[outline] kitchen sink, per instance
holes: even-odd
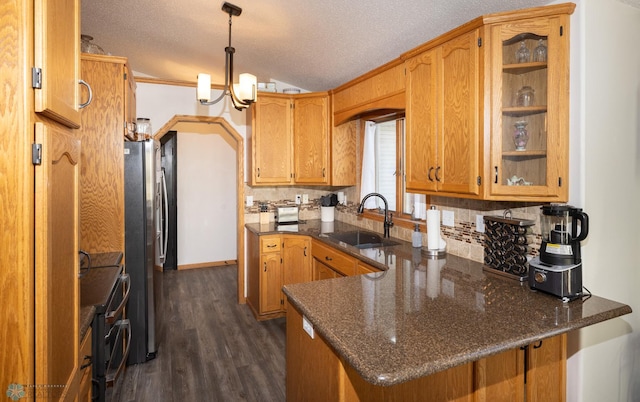
[[[400,244],[398,242],[384,238],[380,234],[368,231],[357,230],[353,231],[328,234],[328,237],[355,247],[361,249],[392,246]]]

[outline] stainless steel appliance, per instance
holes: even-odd
[[[281,206],[277,207],[275,219],[278,225],[289,224],[295,224],[299,223],[299,208],[290,206]]]
[[[155,248],[158,237],[155,220],[158,206],[157,197],[159,183],[157,179],[156,161],[159,157],[159,143],[154,139],[136,142],[125,142],[124,156],[125,168],[125,268],[130,277],[131,289],[126,312],[131,325],[131,343],[128,364],[142,363],[155,357],[157,350],[154,281]]]
[[[80,265],[84,272],[80,281],[81,306],[94,306],[95,314],[92,320],[92,354],[91,358],[93,387],[91,400],[101,402],[109,400],[109,392],[120,385],[130,346],[131,336],[130,321],[123,316],[124,308],[129,296],[130,286],[129,276],[123,272],[122,259],[122,252],[109,252],[90,255],[85,252]]]
[[[541,229],[542,241],[540,249],[540,255],[533,258],[530,263],[529,274],[529,284],[531,288],[555,295],[565,300],[571,300],[579,297],[583,294],[582,277],[582,266],[580,244],[588,235],[588,215],[580,209],[564,204],[552,204],[541,207]]]

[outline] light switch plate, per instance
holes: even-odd
[[[313,325],[309,322],[305,316],[303,316],[303,328],[306,333],[312,338],[310,339],[314,339],[314,330]]]
[[[453,211],[443,210],[442,213],[442,225],[450,227],[454,227],[454,213]]]
[[[251,196],[246,196],[246,206],[248,207],[252,207],[253,205],[253,196],[249,195]]]
[[[309,199],[308,194],[303,194],[302,197],[302,204],[307,204],[309,203]]]
[[[482,233],[486,232],[485,231],[485,227],[483,217],[483,215],[476,215],[476,231]]]

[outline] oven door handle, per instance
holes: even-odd
[[[108,365],[105,372],[107,387],[112,387],[115,383],[123,371],[127,361],[131,343],[131,327],[129,319],[123,319],[115,322],[114,327],[119,329],[116,335],[115,345],[119,345],[118,339],[123,331],[126,331],[127,335],[126,345],[124,347],[124,352],[122,355],[122,359],[119,364],[117,369],[115,371],[111,370],[111,364],[115,357],[116,348],[113,348],[110,356]]]
[[[116,318],[120,316],[123,311],[128,299],[130,291],[130,278],[129,274],[124,273],[119,276],[119,282],[124,284],[124,295],[121,302],[116,309],[107,312],[105,315],[106,322],[111,325],[115,322]]]

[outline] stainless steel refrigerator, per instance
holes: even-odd
[[[153,139],[139,142],[125,142],[124,152],[125,170],[125,268],[130,277],[131,287],[126,313],[131,325],[131,344],[127,364],[142,363],[154,358],[157,352],[156,331],[157,318],[155,314],[154,272],[156,233],[158,177],[157,171],[159,154],[159,143]]]

